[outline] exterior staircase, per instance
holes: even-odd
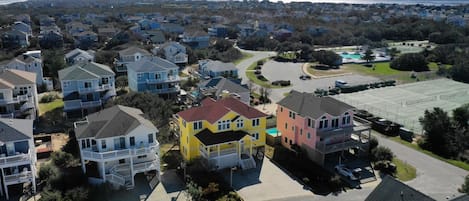
[[[242,154],[241,157],[240,164],[242,169],[245,170],[249,169],[256,168],[256,163],[253,157],[251,156],[253,155],[246,154]]]
[[[110,169],[110,175],[113,175],[114,179],[115,180],[110,180],[108,181],[120,187],[124,187],[128,190],[135,188],[134,187],[134,185],[132,183],[132,178],[133,176],[130,169],[130,165],[128,164],[120,164],[115,166]]]

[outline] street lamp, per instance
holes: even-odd
[[[237,167],[235,166],[233,167],[231,167],[230,170],[230,187],[234,188],[233,187],[232,183],[233,181],[233,171],[236,171],[237,169]]]

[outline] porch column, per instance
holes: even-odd
[[[252,157],[252,148],[253,140],[251,138],[250,149],[250,154]]]
[[[239,140],[238,142],[238,158],[241,159],[241,154],[242,150],[241,149],[241,144]]]
[[[217,160],[217,166],[220,167],[220,160],[219,162],[220,158],[220,144],[217,144],[217,157],[218,155]]]
[[[210,146],[205,146],[205,150],[207,153],[207,157],[209,160],[210,156]]]
[[[5,177],[4,170],[5,169],[1,168],[0,167],[2,176],[2,181],[4,185],[6,199],[9,200],[8,187],[5,182]]]
[[[130,157],[130,168],[131,182],[132,186],[134,186],[134,177],[133,162],[133,157]]]
[[[103,162],[101,162],[102,166],[101,171],[104,183],[105,182],[106,182],[105,167],[105,163]]]
[[[3,189],[0,185],[0,195],[3,196],[4,195],[3,190]],[[4,177],[3,172],[2,170],[2,178]],[[2,169],[3,171],[3,168],[1,168]]]
[[[36,172],[37,172],[34,164],[30,164],[30,166],[32,173],[32,190],[33,192],[31,193],[35,194],[36,192],[36,183],[35,178]]]
[[[80,156],[81,160],[81,164],[82,170],[84,173],[85,175],[86,173],[86,169],[85,162],[82,156],[81,158]]]

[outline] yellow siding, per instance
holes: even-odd
[[[180,147],[181,153],[185,160],[191,160],[200,156],[200,143],[194,135],[206,128],[215,134],[219,132],[218,127],[218,121],[211,124],[207,121],[203,120],[202,123],[203,128],[198,130],[194,130],[193,123],[195,122],[186,122],[186,126],[183,125],[183,119],[179,116],[178,122],[180,130]],[[237,128],[236,121],[232,122],[229,130],[242,130],[246,132],[251,134],[255,133],[259,133],[259,139],[253,142],[251,137],[249,136],[244,137],[243,139],[245,143],[245,148],[250,147],[251,143],[253,148],[257,147],[261,147],[265,145],[265,140],[266,136],[265,132],[266,128],[266,117],[259,118],[259,126],[253,127],[252,124],[252,119],[247,119],[241,116],[239,117],[244,119],[244,128]],[[231,111],[219,120],[231,120],[239,114]],[[222,150],[230,147],[233,145],[227,145],[227,144],[220,147]],[[186,149],[187,155],[185,152]]]

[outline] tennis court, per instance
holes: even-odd
[[[422,129],[418,119],[423,116],[425,110],[440,107],[452,115],[452,110],[464,104],[469,103],[469,84],[465,84],[448,79],[439,79],[400,85],[393,87],[389,87],[374,89],[348,94],[341,94],[333,97],[351,105],[359,109],[363,109],[375,115],[398,123],[403,125],[407,128],[412,130],[417,134],[422,134]]]

